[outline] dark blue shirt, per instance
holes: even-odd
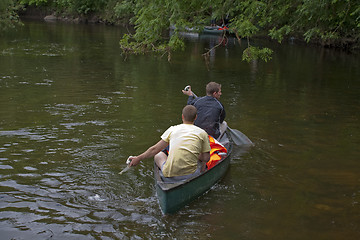
[[[224,107],[220,101],[215,98],[211,96],[198,97],[190,96],[187,102],[188,105],[194,105],[197,109],[197,118],[193,124],[205,130],[207,133],[217,139],[220,135],[220,124],[224,121],[226,113]]]

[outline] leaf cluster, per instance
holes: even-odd
[[[274,51],[268,48],[262,48],[251,46],[250,46],[244,50],[243,53],[242,60],[249,62],[254,61],[252,60],[260,59],[266,62],[270,60],[271,60],[271,56],[273,52]]]
[[[16,25],[21,25],[17,11],[18,11],[23,8],[22,7],[21,5],[16,4],[11,0],[1,0],[0,3],[0,33],[6,30],[7,29],[12,28]]]
[[[19,3],[23,5],[42,7],[49,7],[54,9],[58,12],[65,12],[71,14],[78,14],[85,15],[96,12],[103,12],[107,5],[116,0],[19,0]],[[12,0],[15,1],[17,0]]]

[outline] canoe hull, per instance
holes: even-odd
[[[206,34],[216,34],[218,35],[223,34],[228,32],[229,31],[219,26],[206,26],[205,28],[204,26],[203,33]]]
[[[230,163],[230,159],[231,149],[228,149],[228,155],[223,159],[215,166],[209,170],[196,177],[181,183],[171,184],[163,182],[159,174],[159,170],[157,166],[154,167],[156,189],[159,202],[161,209],[164,214],[169,214],[174,213],[187,204],[193,200],[201,195],[209,189],[224,176],[228,168]]]

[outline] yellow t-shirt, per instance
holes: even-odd
[[[169,155],[162,169],[162,172],[165,177],[169,177],[180,176],[191,174],[195,172],[197,168],[197,164],[200,153],[209,152],[211,150],[209,142],[208,134],[202,129],[192,124],[179,124],[171,127],[166,130],[161,137],[161,139],[169,143]]]

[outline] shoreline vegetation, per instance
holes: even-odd
[[[180,33],[190,28],[202,29],[211,24],[226,25],[231,33],[239,40],[246,39],[248,44],[242,55],[243,60],[248,62],[258,59],[266,61],[271,59],[272,50],[266,47],[262,48],[252,45],[252,38],[266,38],[280,42],[288,40],[314,45],[315,44],[327,48],[337,48],[352,53],[358,53],[360,49],[360,2],[349,0],[334,0],[330,1],[314,0],[301,0],[290,1],[286,0],[256,1],[249,0],[233,1],[222,0],[218,1],[189,0],[179,1],[168,0],[158,1],[132,0],[4,0],[0,4],[0,34],[8,28],[21,23],[21,18],[43,19],[45,21],[59,21],[77,23],[87,23],[130,26],[135,30],[131,33],[126,34],[119,41],[120,47],[125,55],[151,53],[168,54],[168,60],[171,61],[171,52],[184,49],[185,45]],[[170,26],[174,27],[174,32],[170,37],[166,33]],[[203,54],[206,60],[209,51]]]

